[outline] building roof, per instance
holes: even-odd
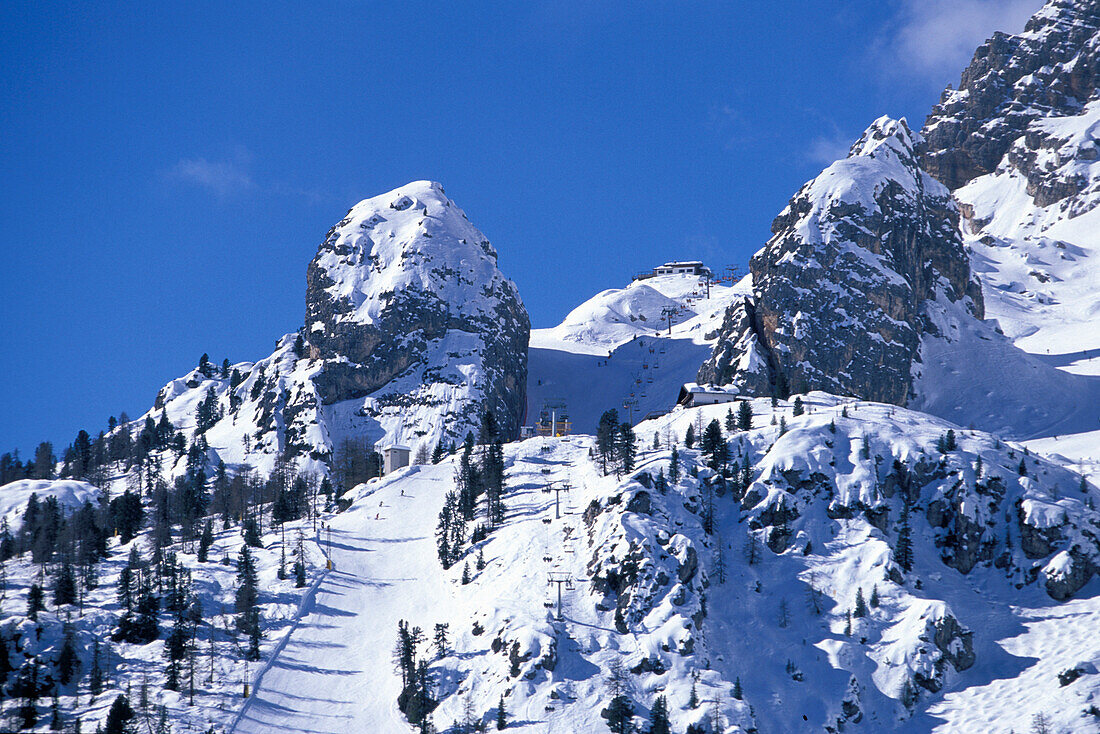
[[[674,261],[664,263],[661,267],[684,267],[695,266],[700,267],[705,264],[701,261]]]
[[[393,443],[389,443],[378,446],[381,451],[398,450],[410,452],[413,450],[409,447],[404,445]]]
[[[678,405],[684,403],[687,398],[693,395],[700,394],[704,394],[730,396],[740,396],[740,391],[732,386],[722,386],[710,384],[701,385],[697,383],[685,383],[681,388],[677,401]]]

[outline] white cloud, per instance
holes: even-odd
[[[827,166],[836,161],[847,157],[854,138],[850,139],[837,132],[831,136],[820,136],[812,140],[806,153],[807,159],[811,162],[823,166]]]
[[[251,177],[241,163],[229,161],[212,161],[201,158],[181,159],[169,172],[170,178],[207,189],[220,197],[225,197],[252,189],[255,185]]]
[[[904,0],[902,7],[886,38],[877,45],[891,67],[891,71],[903,76],[918,76],[940,83],[957,82],[959,74],[972,58],[975,49],[995,31],[1019,33],[1028,19],[1042,6],[1042,0]]]

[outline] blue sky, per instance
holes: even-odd
[[[579,302],[669,258],[701,258],[713,265],[744,264],[768,238],[770,222],[800,185],[845,150],[878,115],[907,116],[915,127],[967,62],[975,46],[995,29],[1018,31],[1040,0],[854,0],[840,4],[815,2],[283,3],[5,3],[0,9],[0,319],[0,451],[19,448],[25,456],[40,439],[66,445],[80,428],[100,431],[109,415],[143,413],[161,385],[191,368],[204,351],[217,361],[260,358],[304,317],[305,268],[327,230],[356,202],[416,179],[436,179],[498,248],[502,270],[519,285],[535,326],[552,326]]]

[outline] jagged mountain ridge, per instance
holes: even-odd
[[[1013,36],[999,31],[977,49],[970,65],[963,72],[958,90],[947,89],[927,119],[923,131],[926,141],[922,157],[922,167],[952,190],[956,189],[977,177],[995,171],[1014,142],[1023,134],[1033,120],[1077,113],[1095,93],[1100,74],[1100,5],[1093,0],[1050,0],[1027,22],[1024,32]]]

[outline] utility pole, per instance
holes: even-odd
[[[562,606],[562,586],[564,585],[567,590],[573,590],[572,580],[570,576],[564,572],[559,571],[555,572],[551,571],[549,577],[549,584],[557,584],[557,621],[563,621]]]
[[[555,503],[556,519],[560,519],[560,493],[564,491],[568,492],[571,488],[568,482],[563,482],[561,486],[556,486],[552,483],[542,490],[545,493],[555,492]]]

